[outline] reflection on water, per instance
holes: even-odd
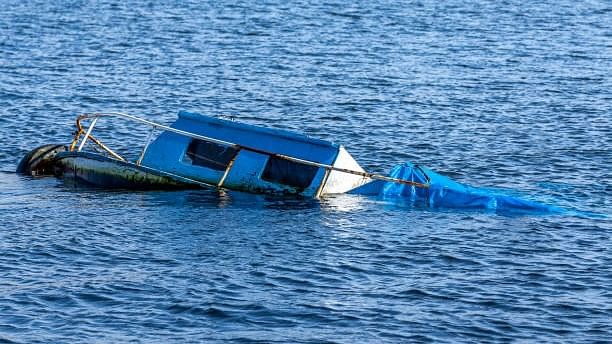
[[[366,210],[367,208],[372,206],[374,202],[373,199],[374,198],[357,195],[339,194],[341,195],[331,195],[327,196],[321,201],[323,208],[323,210],[335,212],[353,212]]]

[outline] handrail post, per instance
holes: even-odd
[[[77,151],[80,152],[84,146],[85,143],[89,137],[99,117],[95,117],[89,127],[80,145],[79,146]]]
[[[156,126],[152,126],[151,130],[150,130],[146,140],[145,144],[139,157],[137,161],[136,160],[136,165],[140,166],[144,157],[145,154],[150,144],[151,140],[152,137],[156,129]]]

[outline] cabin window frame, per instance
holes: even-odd
[[[217,171],[225,171],[236,157],[240,150],[231,146],[227,146],[208,141],[195,138],[192,138],[186,148],[183,158],[183,162],[188,163],[193,166],[211,169]]]
[[[291,161],[277,156],[271,155],[266,162],[260,178],[264,181],[288,186],[303,190],[309,187],[315,179],[318,173],[320,168],[316,166],[307,165],[302,163]]]

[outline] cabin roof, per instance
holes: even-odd
[[[197,113],[181,110],[178,114],[179,119],[178,122],[182,119],[188,120],[197,123],[202,124],[202,128],[190,128],[190,131],[207,136],[215,138],[219,138],[208,130],[209,126],[218,127],[222,127],[234,131],[249,132],[258,135],[287,140],[330,148],[338,149],[339,145],[329,141],[310,137],[304,134],[294,132],[280,129],[257,126],[218,118],[208,116]],[[239,140],[229,140],[230,142],[240,144]]]

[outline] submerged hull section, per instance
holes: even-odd
[[[222,188],[253,193],[266,194],[297,195],[307,197],[316,197],[317,192],[319,195],[343,193],[365,183],[371,179],[334,171],[326,178],[324,169],[312,168],[310,185],[305,188],[281,184],[284,183],[295,183],[299,179],[300,171],[291,171],[291,166],[284,165],[284,161],[276,161],[276,165],[272,165],[288,174],[294,174],[290,180],[285,180],[286,176],[279,176],[267,166],[271,165],[269,157],[249,151],[241,151],[234,159],[239,163],[232,163],[232,167],[226,174],[220,173],[212,177],[208,174],[197,170],[192,171],[176,169],[165,171],[142,165],[121,161],[94,153],[82,152],[60,152],[52,157],[47,157],[52,163],[51,171],[55,176],[67,179],[71,179],[91,185],[106,188],[137,189],[141,190],[154,189],[219,188],[222,180]],[[356,167],[361,170],[359,166],[345,150],[341,147],[341,153],[333,166],[346,167]],[[271,182],[266,180],[276,179],[281,182]]]
[[[58,154],[55,161],[55,168],[56,176],[68,179],[72,179],[92,185],[108,188],[137,189],[164,189],[197,188],[205,186],[204,184],[193,181],[177,176],[173,176],[166,173],[130,163],[126,163],[96,154],[79,152],[67,152]]]

